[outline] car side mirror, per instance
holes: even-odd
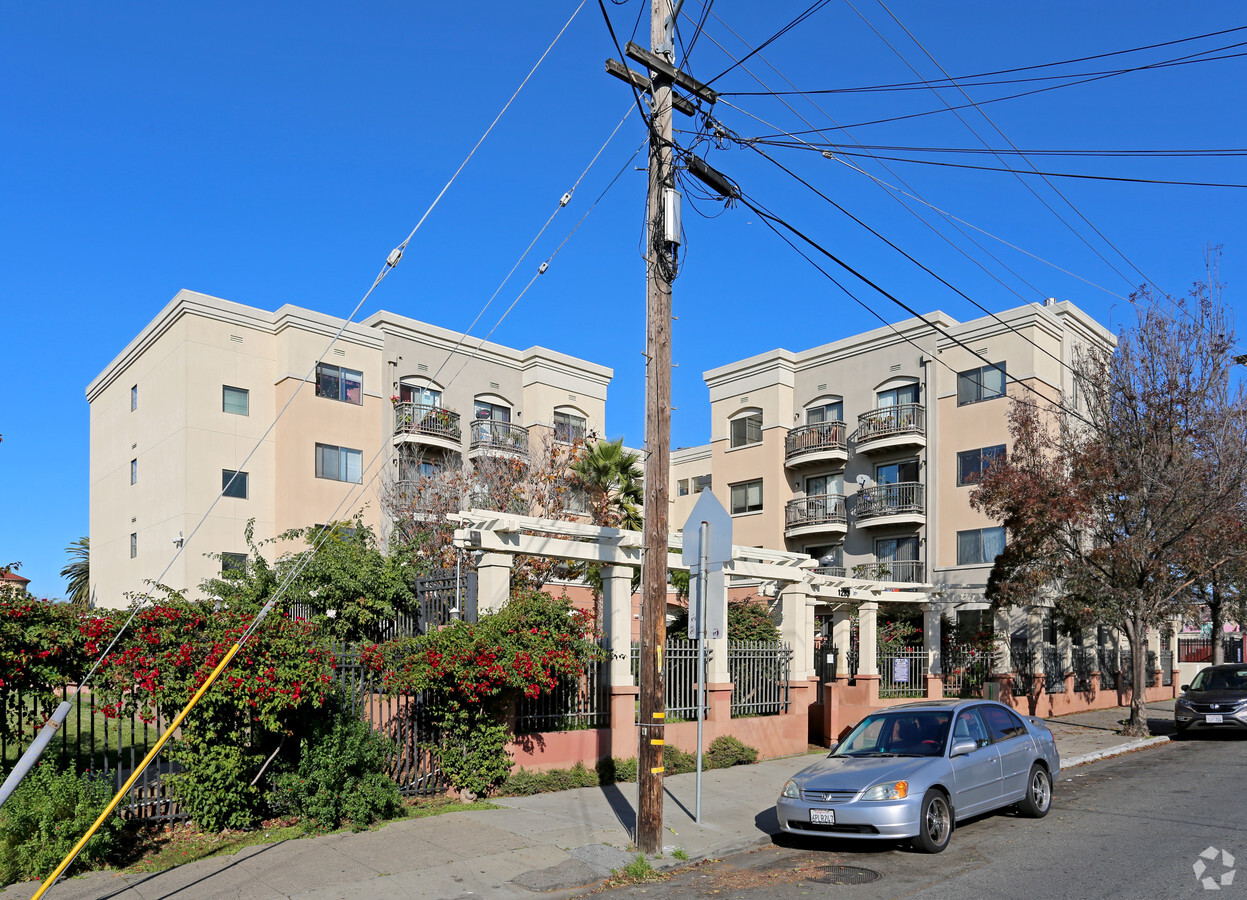
[[[953,744],[950,754],[951,758],[969,754],[978,749],[978,743],[972,740],[967,741],[958,741]]]
[[[1184,692],[1188,691],[1190,689],[1190,685],[1188,684],[1184,684],[1180,686],[1180,690]]]

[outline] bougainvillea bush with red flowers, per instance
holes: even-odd
[[[27,737],[42,724],[61,700],[59,692],[67,682],[76,682],[83,672],[85,638],[81,629],[94,618],[68,604],[51,602],[22,593],[0,596],[0,734],[10,741],[20,735]],[[16,701],[19,694],[24,702]]]
[[[505,717],[519,696],[534,698],[550,692],[566,679],[579,677],[586,667],[601,660],[604,654],[591,615],[573,609],[568,598],[554,598],[536,591],[520,591],[499,611],[481,615],[477,623],[458,623],[429,634],[364,648],[360,659],[380,675],[387,691],[424,691],[441,735],[440,752],[442,770],[460,793],[484,794],[502,782],[510,772],[511,761],[505,749],[511,733]]]
[[[318,624],[272,616],[266,618],[185,720],[178,740],[169,744],[169,754],[184,770],[170,779],[174,790],[201,828],[211,830],[251,827],[265,811],[262,781],[270,755],[279,767],[290,764],[277,750],[324,706],[332,685],[334,658]],[[134,715],[149,721],[158,711],[167,722],[181,710],[245,630],[252,616],[239,611],[217,610],[210,604],[191,602],[175,595],[140,610],[115,647],[103,658],[92,687],[107,716]],[[84,649],[90,658],[104,650],[120,618],[92,621]]]

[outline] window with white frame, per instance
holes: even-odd
[[[137,533],[130,533],[130,558],[137,558]]]
[[[763,507],[762,490],[763,482],[762,478],[730,485],[730,510],[732,514],[743,514],[761,511]]]
[[[997,526],[957,532],[957,565],[976,565],[992,563],[1005,547],[1005,529],[1001,526]]]
[[[838,422],[843,421],[843,403],[839,401],[834,401],[807,408],[806,413],[806,424],[820,424],[828,422]]]
[[[131,411],[135,411],[137,409],[138,401],[138,386],[134,384],[131,388],[130,393]]]
[[[680,479],[677,483],[677,496],[686,496],[690,493],[689,479]]]
[[[362,451],[338,446],[315,443],[315,477],[358,484],[362,482]]]
[[[962,451],[957,454],[957,486],[971,485],[978,483],[991,465],[1005,458],[1005,444],[968,451]]]
[[[561,443],[571,443],[585,440],[587,428],[587,422],[586,418],[569,411],[555,410],[553,414],[554,434],[555,440]]]
[[[913,404],[918,402],[918,383],[911,383],[876,392],[877,408],[882,409],[892,406],[897,406],[905,404]]]
[[[239,499],[248,499],[248,473],[243,471],[227,470],[222,470],[222,491],[224,497]]]
[[[130,482],[132,486],[137,483],[137,459],[132,459],[130,463]]]
[[[362,372],[326,363],[318,363],[316,369],[316,396],[322,397],[358,405],[362,403]]]
[[[223,385],[222,392],[222,408],[225,413],[244,416],[249,416],[249,390],[231,386]]]
[[[760,443],[762,439],[762,414],[760,410],[752,410],[738,414],[729,421],[729,429],[730,447],[735,448]]]
[[[997,398],[1005,396],[1006,368],[1004,362],[998,363],[958,373],[957,388],[957,401],[959,406]]]

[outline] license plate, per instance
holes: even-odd
[[[1205,721],[1209,724],[1221,724],[1224,720],[1222,714],[1207,714]]]
[[[825,824],[830,825],[835,824],[835,810],[813,809],[810,812],[811,824]]]

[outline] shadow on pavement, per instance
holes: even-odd
[[[178,886],[169,892],[160,894],[158,900],[165,900],[217,876],[223,872],[238,865],[243,861],[253,859],[270,850],[287,842],[283,840],[273,844],[263,845],[256,852],[246,854],[239,852],[234,860],[227,865],[217,868],[205,873],[202,877],[192,882]],[[110,900],[133,889],[137,895],[142,895],[140,888],[147,883],[164,875],[178,867],[160,872],[152,873],[141,879],[129,883],[115,891],[103,896],[98,900]]]
[[[636,813],[632,805],[620,790],[616,783],[601,785],[600,789],[614,815],[632,840],[636,840]]]

